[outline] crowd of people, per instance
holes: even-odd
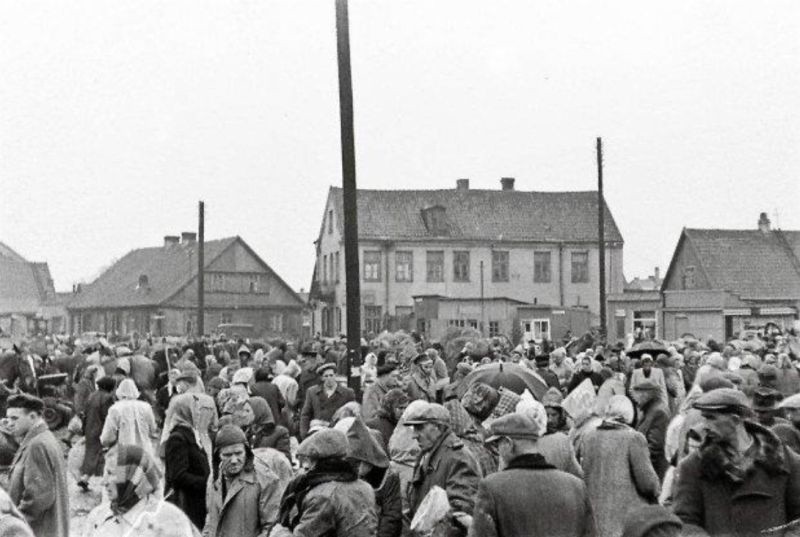
[[[494,340],[479,354],[471,342],[450,356],[441,345],[415,338],[412,352],[374,344],[363,349],[363,363],[348,380],[343,342],[259,343],[237,340],[185,344],[162,348],[166,366],[151,387],[132,376],[129,355],[155,353],[143,345],[61,346],[60,353],[81,356],[74,370],[71,448],[84,450],[75,478],[84,492],[101,485],[101,502],[87,517],[84,536],[257,537],[544,536],[659,537],[686,535],[784,535],[800,529],[800,378],[791,335],[764,334],[720,344],[689,339],[629,348],[598,343],[578,353],[533,342],[526,348]],[[44,400],[9,385],[3,426],[18,441],[6,484],[0,491],[0,536],[69,537],[70,516],[64,443],[46,426]],[[531,388],[520,393],[504,379],[513,374],[527,378]],[[478,368],[498,370],[505,366],[506,376],[472,376]]]

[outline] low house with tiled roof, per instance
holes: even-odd
[[[698,229],[683,229],[662,285],[663,305],[663,335],[669,340],[689,333],[699,338],[713,337],[718,340],[728,339],[743,330],[762,327],[771,322],[786,330],[796,323],[800,306],[800,232],[772,229],[766,214],[761,212],[757,229],[745,230]]]
[[[455,299],[508,298],[525,303],[588,308],[595,319],[599,312],[598,197],[596,192],[535,192],[515,190],[514,178],[503,178],[499,190],[470,189],[468,179],[458,179],[455,189],[423,190],[357,190],[362,327],[365,334],[402,328],[425,332],[428,320],[414,314],[414,296],[437,296]],[[314,331],[327,335],[340,334],[346,325],[342,189],[333,187],[329,191],[316,245],[316,262],[311,289]],[[621,292],[623,284],[622,259],[623,239],[607,206],[605,210],[606,266],[607,290]],[[474,321],[486,332],[500,320],[488,317],[451,319],[454,325]],[[563,335],[549,333],[549,323],[539,323],[540,335],[558,339]]]
[[[57,299],[52,277],[47,263],[30,262],[8,246],[0,242],[0,335],[19,337],[38,333],[53,332],[57,333],[64,329],[65,316],[66,312]]]
[[[163,246],[135,249],[116,262],[89,285],[80,286],[68,305],[72,333],[97,332],[124,335],[133,333],[160,335],[196,335],[198,289],[198,245],[195,233],[185,232],[180,236],[165,236]],[[297,336],[301,330],[301,313],[305,302],[239,236],[216,240],[206,241],[204,251],[204,290],[205,314],[204,321],[206,333],[223,332],[228,336],[256,337]]]

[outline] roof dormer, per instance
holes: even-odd
[[[446,217],[445,208],[439,204],[421,209],[422,217],[428,232],[433,235],[448,235],[448,227]]]

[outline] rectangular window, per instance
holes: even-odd
[[[222,313],[221,316],[221,324],[228,324],[232,323],[232,315],[229,313]]]
[[[571,279],[572,283],[585,283],[589,282],[588,252],[571,252]]]
[[[274,332],[282,332],[283,330],[282,322],[283,318],[281,313],[277,313],[270,315],[270,330]]]
[[[219,274],[215,273],[211,275],[210,287],[209,291],[225,291],[225,274]]]
[[[253,293],[266,293],[266,287],[264,283],[264,276],[255,274],[256,275],[248,275],[248,292]]]
[[[381,332],[382,328],[382,310],[381,306],[364,306],[364,322],[365,332],[377,334]]]
[[[329,209],[328,214],[328,233],[331,234],[333,233],[333,211]]]
[[[695,266],[687,266],[683,269],[682,280],[682,290],[690,290],[695,288]]]
[[[444,251],[426,251],[427,277],[427,282],[444,282]]]
[[[536,251],[534,254],[534,283],[551,283],[551,252],[547,251]]]
[[[492,251],[492,282],[509,282],[509,251]]]
[[[455,282],[469,282],[470,276],[470,255],[469,251],[453,251],[453,277]]]
[[[336,329],[337,333],[341,333],[342,329],[342,311],[341,307],[337,306],[335,309],[335,317]]]
[[[395,253],[396,267],[396,282],[413,282],[413,252],[409,251],[398,251]]]
[[[381,251],[372,251],[368,250],[364,252],[364,258],[363,267],[364,273],[363,280],[369,282],[381,282]]]
[[[478,328],[478,321],[474,319],[469,319],[467,322],[467,323],[469,327],[477,330]]]
[[[489,337],[494,337],[499,336],[500,332],[499,331],[499,322],[497,321],[490,321],[489,324]]]
[[[625,329],[625,321],[626,321],[625,317],[617,317],[615,320],[615,328],[616,338],[619,340],[624,340],[626,336]]]
[[[323,256],[323,283],[327,283],[328,279],[328,258],[327,254]]]
[[[335,254],[335,282],[338,283],[340,282],[340,253],[338,250]]]
[[[633,325],[634,337],[635,341],[654,339],[657,335],[656,311],[633,311]]]
[[[466,326],[466,321],[463,319],[450,319],[448,322],[448,326],[456,327],[460,327],[462,328]]]
[[[533,336],[536,341],[540,341],[544,339],[550,340],[550,320],[533,320]]]

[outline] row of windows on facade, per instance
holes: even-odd
[[[382,250],[365,250],[363,254],[363,282],[382,282]],[[534,251],[533,256],[533,282],[538,283],[552,283],[552,257],[550,251]],[[426,282],[445,282],[444,257],[444,250],[426,251]],[[414,277],[413,251],[395,251],[395,282],[413,282]],[[571,283],[589,283],[589,258],[587,251],[571,253]],[[491,278],[493,282],[509,282],[509,252],[494,250],[492,254]],[[470,251],[453,251],[453,282],[470,282]],[[321,281],[326,282],[333,281],[337,284],[340,280],[340,252],[323,255]]]
[[[132,315],[126,319],[119,313],[114,313],[107,317],[107,321],[102,316],[102,322],[100,326],[110,332],[119,332],[124,328],[128,331],[148,330],[151,328],[149,316],[145,315],[139,317]],[[279,313],[269,314],[267,326],[267,329],[276,332],[283,332],[283,315]],[[90,324],[89,319],[92,314],[85,314],[77,317],[78,331],[83,331],[83,326]],[[234,322],[233,313],[220,313],[219,320],[219,324],[230,324]],[[160,327],[163,323],[164,316],[163,312],[158,312],[153,318],[153,326]]]
[[[269,282],[265,274],[244,274],[222,273],[208,273],[206,278],[205,289],[209,291],[243,293],[258,293],[269,294]]]

